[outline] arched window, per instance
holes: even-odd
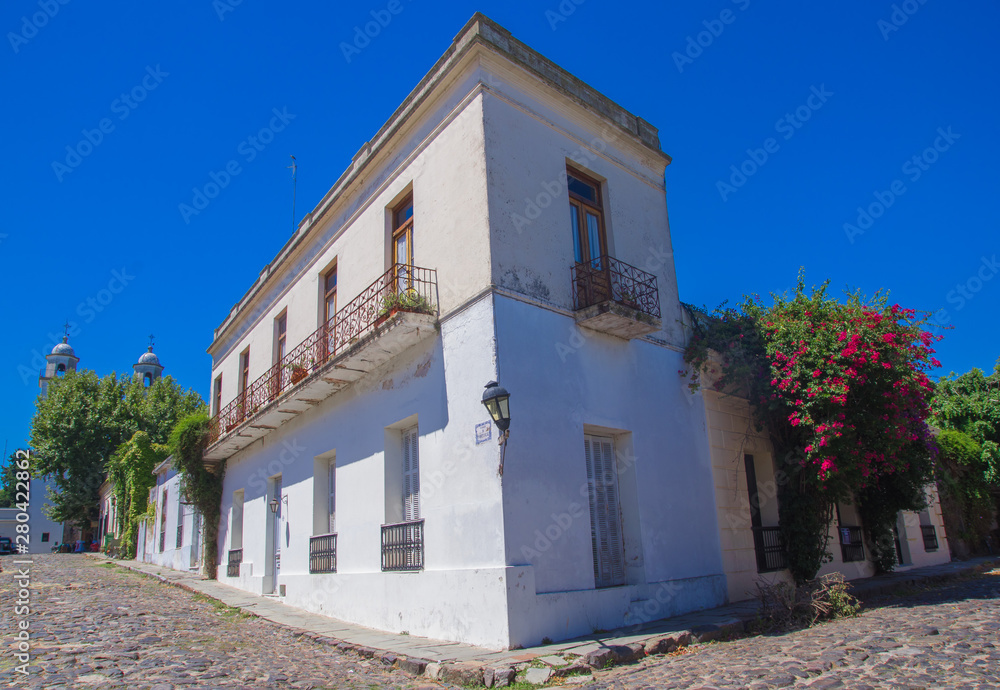
[[[56,371],[57,375],[61,375],[65,373],[66,371],[66,365],[64,364],[58,364],[56,368]]]
[[[144,387],[150,387],[153,382],[152,374],[147,372],[143,375],[144,383]]]

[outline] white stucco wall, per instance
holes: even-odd
[[[480,402],[483,384],[495,377],[491,299],[487,297],[442,321],[440,337],[423,341],[345,391],[330,398],[234,456],[227,463],[219,544],[219,580],[258,593],[271,593],[269,546],[273,517],[268,507],[273,477],[280,474],[287,503],[282,525],[281,566],[277,584],[286,586],[285,603],[385,630],[468,641],[491,647],[506,647],[505,562],[496,442],[476,446],[474,429],[489,418]],[[425,521],[425,569],[418,573],[381,573],[381,524],[398,521],[402,495],[386,472],[388,454],[396,454],[400,427],[418,425],[422,516]],[[314,511],[327,509],[314,503],[314,460],[335,451],[337,462],[337,574],[308,575],[309,537],[314,534]],[[231,522],[233,493],[243,489],[243,572],[240,578],[227,578],[224,570],[234,531]]]
[[[23,512],[17,507],[0,509],[0,536],[10,538],[14,549],[18,548],[19,543],[24,545],[25,539],[18,540],[18,534],[25,535],[17,531],[17,524],[28,524],[27,539],[28,553],[47,553],[63,539],[63,525],[46,517],[44,510],[49,504],[47,493],[50,487],[54,488],[54,483],[41,478],[34,478],[29,481],[27,521],[19,520],[17,516]],[[47,541],[42,540],[47,536]]]
[[[200,553],[201,533],[194,535],[195,522],[193,506],[183,504],[180,474],[171,467],[163,470],[158,474],[154,491],[156,506],[156,516],[150,531],[148,520],[140,525],[140,535],[137,540],[137,558],[158,565],[182,571],[197,570],[200,562]],[[167,506],[165,520],[165,531],[164,550],[159,550],[160,531],[164,521],[163,506],[163,494],[165,490],[167,494]],[[176,547],[178,519],[183,514],[183,527],[182,544],[180,548]]]
[[[512,424],[505,471],[505,526],[508,560],[512,565],[531,566],[519,578],[511,606],[512,643],[528,644],[580,634],[721,604],[725,593],[703,408],[690,398],[677,373],[683,366],[679,352],[650,342],[622,340],[599,333],[583,333],[572,317],[512,299],[497,297],[497,321],[500,380],[512,395]],[[583,445],[584,433],[612,436],[616,442],[628,586],[595,591],[586,468]],[[583,343],[569,353],[558,346],[576,338]]]

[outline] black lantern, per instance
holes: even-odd
[[[509,402],[509,393],[495,381],[490,381],[486,386],[482,399],[483,404],[487,409],[493,421],[500,431],[499,442],[501,446],[501,457],[498,473],[502,478],[506,445],[509,434],[510,419]]]
[[[508,431],[510,423],[509,400],[510,394],[494,380],[487,384],[483,395],[482,402],[489,412],[493,421],[501,432],[503,434]]]
[[[287,506],[287,496],[283,496],[279,499],[278,497],[273,498],[268,504],[271,512],[274,514],[277,514],[280,504],[283,503]]]

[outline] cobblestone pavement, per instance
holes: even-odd
[[[1000,569],[986,574],[920,591],[903,591],[897,599],[869,602],[865,612],[858,618],[840,620],[780,636],[761,636],[691,647],[682,654],[666,658],[655,657],[635,665],[621,667],[597,674],[596,682],[586,688],[655,688],[661,690],[673,688],[779,688],[792,687],[865,689],[874,688],[1000,688]]]
[[[281,626],[213,604],[210,600],[82,555],[52,554],[35,556],[31,574],[32,607],[31,622],[33,657],[27,677],[15,674],[12,646],[15,591],[12,560],[5,557],[0,582],[0,633],[4,641],[0,666],[0,684],[19,688],[152,688],[156,690],[185,687],[308,688],[427,688],[440,686],[380,667],[379,662],[341,653],[329,646],[298,637]]]

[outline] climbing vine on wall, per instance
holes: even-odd
[[[842,302],[827,296],[827,283],[807,292],[801,272],[792,296],[776,295],[770,307],[757,298],[746,298],[739,307],[723,307],[712,312],[690,307],[692,332],[685,354],[692,391],[708,381],[717,390],[749,398],[758,428],[766,431],[789,479],[779,492],[779,520],[793,575],[800,581],[812,579],[828,556],[827,545],[830,507],[837,502],[850,503],[881,500],[886,502],[886,511],[866,511],[873,523],[867,526],[882,542],[898,510],[923,508],[922,488],[931,478],[931,438],[927,424],[932,387],[926,371],[940,365],[933,357],[936,337],[923,330],[924,318],[877,293],[871,300],[850,292]]]
[[[169,452],[166,446],[152,443],[146,432],[138,431],[127,441],[121,444],[105,465],[109,480],[113,483],[116,506],[119,537],[119,555],[125,558],[135,558],[139,523],[146,518],[149,491],[155,484],[155,477],[151,471],[166,458]]]

